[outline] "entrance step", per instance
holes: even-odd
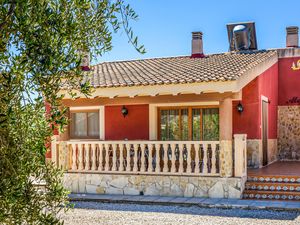
[[[300,184],[300,176],[281,175],[266,175],[261,176],[257,175],[248,175],[247,181],[260,182],[269,182],[290,183],[296,183]]]
[[[295,191],[300,193],[300,184],[294,183],[282,183],[264,182],[247,182],[245,188],[245,190],[251,190],[270,191]]]
[[[292,191],[270,191],[252,190],[245,190],[243,194],[243,198],[245,199],[249,199],[268,200],[291,200],[300,201],[300,192]]]
[[[245,190],[243,194],[244,199],[279,200],[285,200],[300,201],[300,176],[278,175],[256,175],[250,174],[247,179],[245,186]]]

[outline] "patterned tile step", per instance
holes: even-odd
[[[300,183],[290,183],[268,182],[249,182],[247,181],[245,185],[245,189],[248,190],[256,190],[275,191],[292,191],[299,192],[300,194]]]
[[[250,190],[245,190],[243,194],[243,198],[246,199],[256,199],[279,200],[287,200],[300,201],[300,193],[298,192],[291,192],[285,191],[287,192],[275,191],[268,191]]]
[[[247,181],[258,182],[272,182],[289,183],[296,183],[300,184],[300,177],[298,176],[287,176],[289,175],[283,176],[278,175],[270,176],[255,176],[249,175],[247,179]]]

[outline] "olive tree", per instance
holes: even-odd
[[[62,130],[68,122],[66,111],[61,105],[62,96],[58,95],[59,90],[64,87],[68,87],[71,95],[73,90],[77,90],[86,95],[90,94],[91,88],[88,81],[84,77],[80,65],[82,58],[82,52],[88,52],[91,57],[98,57],[112,48],[112,33],[122,29],[127,34],[129,42],[141,53],[145,52],[144,46],[140,45],[129,24],[131,20],[136,20],[137,16],[133,9],[122,0],[0,0],[1,4],[0,9],[0,224],[54,224],[61,223],[56,214],[68,205],[67,191],[62,187],[62,171],[45,161],[45,154],[54,129]],[[51,105],[51,109],[47,114],[45,110],[45,102]],[[42,190],[36,184],[41,182],[45,184]]]

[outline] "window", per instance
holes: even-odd
[[[192,140],[196,141],[203,140],[208,141],[219,140],[219,109],[217,108],[186,107],[174,107],[170,108],[158,108],[158,135],[160,140]]]
[[[87,138],[94,139],[99,138],[99,112],[97,111],[88,111],[84,112],[71,112],[71,130],[70,134],[71,138]]]

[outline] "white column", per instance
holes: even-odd
[[[155,105],[149,104],[149,140],[157,140],[157,107]]]
[[[105,108],[104,106],[100,106],[99,111],[99,137],[100,140],[105,140]]]
[[[53,137],[52,135],[51,142],[51,160],[56,166],[57,164],[57,143],[56,139],[57,141],[57,137],[55,134]]]
[[[220,102],[220,173],[221,177],[232,177],[233,173],[233,168],[232,147],[232,100],[231,98],[227,98]]]
[[[235,134],[234,137],[234,147],[235,153],[234,151],[235,163],[235,174],[234,172],[235,177],[243,177],[247,175],[247,151],[246,153],[247,147],[247,135],[245,134]]]

